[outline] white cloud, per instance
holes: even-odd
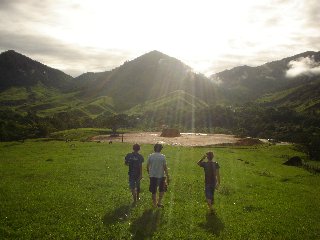
[[[292,78],[304,75],[308,76],[319,75],[320,73],[320,62],[316,62],[313,57],[307,57],[303,58],[300,58],[296,60],[290,61],[288,64],[289,69],[288,69],[286,73],[286,77],[291,78]]]
[[[39,36],[31,34],[22,34],[18,32],[14,33],[3,31],[0,37],[0,52],[11,49],[49,66],[63,71],[75,77],[85,72],[99,72],[113,69],[113,68],[117,67],[127,60],[135,57],[136,53],[127,51],[120,49],[98,49],[91,47],[84,47],[65,43],[60,40],[43,36]]]

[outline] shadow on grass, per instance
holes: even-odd
[[[103,218],[102,220],[104,225],[107,226],[114,224],[118,222],[122,222],[128,219],[130,215],[130,211],[131,207],[128,205],[123,205],[111,212],[107,212]]]
[[[221,231],[224,229],[224,225],[223,223],[216,214],[212,214],[208,213],[206,215],[206,221],[205,223],[201,223],[200,226],[210,233],[214,235],[215,235],[219,236]]]
[[[132,224],[130,228],[130,231],[133,237],[133,239],[147,239],[152,238],[153,235],[161,225],[162,214],[162,210],[158,209],[152,210],[154,209],[150,209],[145,211],[141,217],[136,219]]]

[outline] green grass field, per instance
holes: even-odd
[[[127,182],[127,168],[123,162],[124,155],[131,151],[131,145],[124,143],[102,143],[76,142],[68,143],[56,141],[29,140],[23,143],[13,142],[0,143],[0,239],[320,239],[320,176],[312,174],[301,168],[289,167],[281,164],[290,156],[303,154],[295,151],[291,146],[268,146],[245,148],[194,148],[165,146],[163,152],[167,158],[171,180],[164,202],[165,209],[151,209],[151,195],[148,191],[148,177],[144,168],[144,178],[142,182],[141,202],[134,208],[130,207],[131,197]],[[195,164],[207,150],[213,150],[221,168],[221,189],[215,194],[217,215],[208,215],[203,190],[204,181],[203,170]],[[142,145],[141,152],[145,158],[152,152],[152,145]]]

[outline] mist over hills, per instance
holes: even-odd
[[[224,92],[224,96],[232,102],[236,102],[243,103],[249,101],[254,101],[263,97],[268,104],[277,106],[281,102],[282,106],[287,101],[279,101],[281,97],[288,100],[288,94],[291,95],[290,100],[296,102],[300,101],[301,104],[312,99],[312,101],[318,102],[319,98],[320,76],[320,52],[315,52],[310,51],[280,60],[271,62],[257,67],[241,66],[214,74],[210,77],[213,81],[218,82],[222,91]],[[309,100],[306,98],[298,98],[303,95],[309,97]],[[287,106],[292,106],[289,102]],[[295,93],[295,97],[291,94]]]

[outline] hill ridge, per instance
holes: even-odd
[[[32,59],[24,55],[13,50],[8,50],[0,54],[0,90],[4,90],[13,87],[30,87],[36,85],[40,81],[45,85],[49,87],[53,87],[62,90],[67,90],[71,88],[72,82],[72,77],[57,69],[48,66]]]

